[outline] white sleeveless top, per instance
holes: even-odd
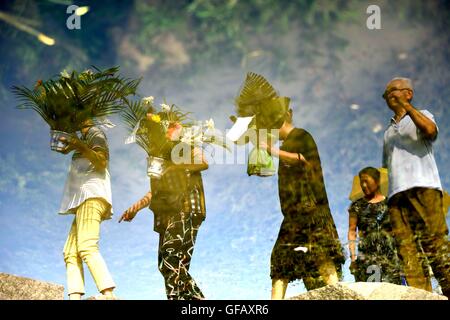
[[[75,214],[77,208],[85,201],[91,198],[100,198],[107,202],[110,206],[102,219],[111,219],[113,213],[112,206],[112,198],[110,176],[108,169],[100,171],[96,170],[93,165],[88,159],[83,157],[79,152],[75,151],[70,167],[68,176],[65,185],[59,214]],[[109,159],[109,152],[106,137],[102,130],[97,127],[93,126],[89,130],[85,137],[80,139],[84,142],[91,148],[103,149],[106,153]]]

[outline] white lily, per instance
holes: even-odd
[[[66,78],[70,78],[70,76],[68,72],[64,69],[62,72],[60,72],[61,77]]]
[[[202,130],[201,126],[195,125],[194,125],[189,128],[189,129],[191,133],[192,136],[196,136],[200,134],[202,134]]]
[[[191,144],[193,137],[192,130],[189,128],[190,129],[186,129],[183,133],[183,135],[180,140],[182,140],[180,141],[187,144]]]
[[[203,134],[201,133],[197,135],[196,135],[193,140],[194,144],[202,144],[203,142]]]
[[[89,75],[93,75],[93,71],[91,69],[87,69],[85,70],[81,73]]]
[[[164,103],[162,103],[161,105],[160,103],[161,109],[163,112],[169,112],[171,108],[170,106]]]
[[[191,139],[188,137],[184,136],[179,140],[183,143],[189,144],[191,143]]]
[[[142,100],[144,104],[153,104],[154,100],[154,97],[152,96],[147,96],[149,97],[144,97]]]
[[[211,117],[210,119],[205,121],[205,126],[206,126],[208,130],[214,130],[215,128],[215,124],[213,119]]]

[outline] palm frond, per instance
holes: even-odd
[[[239,117],[244,117],[255,116],[255,121],[258,129],[276,129],[280,128],[285,118],[286,113],[289,108],[290,99],[286,97],[280,97],[272,86],[263,76],[251,72],[248,73],[243,85],[238,96],[235,100],[236,106],[236,111]]]
[[[241,88],[238,96],[235,101],[237,114],[242,117],[252,116],[260,112],[258,110],[263,102],[276,97],[277,95],[276,91],[266,79],[262,76],[252,72],[249,72],[246,77],[244,83]]]
[[[178,122],[183,123],[190,119],[189,116],[193,112],[182,112],[180,108],[177,105],[173,104],[172,104],[170,108],[170,111],[166,113],[167,115],[167,120],[171,122]]]
[[[41,83],[32,90],[25,87],[21,87],[13,86],[12,91],[22,103],[18,108],[21,109],[30,109],[34,110],[49,124],[52,129],[57,129],[69,132],[72,132],[80,129],[83,123],[87,120],[110,115],[118,112],[123,108],[124,100],[127,96],[135,94],[141,79],[127,79],[117,76],[120,67],[114,67],[103,70],[93,67],[95,71],[87,71],[80,73],[74,71],[69,74],[65,72],[57,79],[50,79]]]
[[[132,101],[130,102],[127,98],[125,101],[125,106],[126,106],[122,111],[121,115],[127,127],[127,128],[130,132],[133,131],[136,126],[141,120],[145,118],[147,111],[148,107],[144,105],[141,101]]]
[[[125,98],[124,103],[125,107],[122,109],[121,116],[130,134],[138,125],[140,128],[141,121],[145,119],[148,110],[148,106],[144,105],[141,101],[130,101]],[[136,143],[142,148],[150,155],[151,149],[151,142],[148,134],[136,133]]]

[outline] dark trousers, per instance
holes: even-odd
[[[199,227],[202,221],[196,218],[196,214],[186,213],[182,213],[169,217],[165,231],[160,233],[158,256],[158,261],[159,269],[165,280],[166,293],[169,300],[185,300],[200,299],[204,298],[203,294],[189,273],[189,268]]]
[[[445,218],[446,214],[443,209],[443,195],[441,191],[433,189],[423,188],[414,188],[394,195],[389,201],[389,212],[394,234],[398,244],[398,252],[403,263],[403,267],[407,282],[411,286],[423,289],[429,289],[426,269],[423,262],[425,257],[431,267],[435,277],[438,281],[445,296],[449,297],[450,293],[450,269],[448,239],[448,229]]]

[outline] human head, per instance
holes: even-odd
[[[176,112],[172,111],[163,111],[155,113],[155,109],[151,106],[147,111],[146,117],[148,121],[147,124],[151,131],[150,131],[153,138],[158,140],[165,139],[169,141],[178,141],[181,135],[183,126],[182,126],[180,117]]]
[[[398,98],[404,98],[409,102],[413,99],[414,91],[411,79],[402,77],[395,77],[387,83],[385,91],[383,96],[389,108],[394,111],[398,110],[401,106],[398,101]]]
[[[166,138],[171,141],[178,141],[181,135],[183,127],[182,127],[181,123],[177,122],[170,122],[166,133]]]
[[[378,169],[371,167],[366,167],[359,172],[360,184],[362,190],[366,198],[373,198],[379,190],[380,188],[380,172]]]
[[[280,140],[285,140],[290,131],[290,130],[293,126],[293,113],[292,109],[288,109],[284,117],[284,121],[282,125],[279,130],[279,136]]]

